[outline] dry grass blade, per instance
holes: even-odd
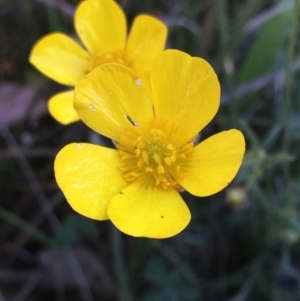
[[[49,201],[35,174],[9,128],[4,124],[0,122],[0,132],[2,136],[6,142],[9,149],[11,151],[20,167],[23,174],[32,190],[33,194],[35,195],[36,199],[45,215],[48,220],[51,227],[54,232],[60,227],[60,223],[52,208],[52,206]],[[70,265],[72,271],[74,275],[83,298],[87,301],[94,301],[88,283],[86,279],[75,255],[71,252],[68,257],[68,261]]]
[[[36,82],[29,85],[22,85],[11,83],[0,83],[0,119],[2,123],[11,126],[17,125],[21,121],[26,118],[30,120],[36,120],[40,118],[47,113],[46,100],[39,98],[36,102],[35,100],[37,96],[38,89],[40,88],[41,84],[40,82]]]
[[[45,5],[50,6],[57,9],[64,14],[69,17],[73,17],[75,9],[72,5],[64,1],[60,0],[34,0],[34,1]]]

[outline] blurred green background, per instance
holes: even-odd
[[[110,142],[98,136],[80,122],[69,126],[61,126],[47,114],[46,103],[49,96],[63,88],[38,72],[27,61],[32,44],[48,32],[61,31],[75,36],[72,16],[78,0],[0,0],[0,249],[0,301],[44,300],[105,301],[300,301],[300,158],[300,117],[299,2],[295,0],[278,1],[272,0],[118,0],[125,11],[130,25],[137,13],[148,13],[160,18],[169,28],[167,48],[176,48],[206,59],[216,70],[222,86],[222,103],[217,116],[201,135],[203,139],[224,129],[239,128],[247,139],[247,152],[241,169],[235,181],[225,190],[211,197],[199,198],[182,193],[192,213],[192,221],[182,233],[170,239],[158,240],[130,237],[119,232],[108,222],[94,222],[75,213],[66,202],[54,179],[53,164],[56,153],[68,142],[100,141],[106,145]]]

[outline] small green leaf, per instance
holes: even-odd
[[[61,226],[58,230],[55,235],[55,239],[60,246],[65,247],[72,245],[78,242],[82,239],[97,235],[96,222],[76,214],[72,214],[66,218]]]
[[[290,20],[292,10],[290,10],[282,13],[269,20],[264,26],[261,31],[257,36],[252,45],[248,51],[244,56],[245,58],[238,72],[238,78],[240,83],[243,83],[251,81],[272,71],[276,63],[276,59],[280,51],[283,47],[289,20]]]

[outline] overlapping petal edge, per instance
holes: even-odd
[[[75,90],[75,107],[80,118],[89,126],[96,131],[118,141],[123,132],[134,126],[131,121],[141,125],[154,117],[152,107],[154,106],[155,118],[170,118],[179,126],[184,128],[190,139],[208,123],[215,115],[219,106],[220,88],[216,75],[208,63],[199,58],[193,58],[183,52],[172,50],[167,50],[156,59],[150,71],[151,96],[143,86],[136,83],[137,75],[126,67],[114,64],[109,64],[98,67],[85,78],[80,80]],[[170,237],[182,231],[190,221],[190,212],[177,191],[158,189],[152,181],[148,178],[141,177],[137,182],[127,183],[127,188],[121,190],[107,202],[105,209],[109,218],[121,231],[134,236],[142,236],[160,238]],[[241,164],[245,149],[245,143],[243,135],[237,130],[230,130],[215,135],[197,145],[183,168],[186,175],[180,183],[186,190],[197,196],[204,196],[213,194],[219,191],[229,184],[236,174]],[[102,193],[98,185],[91,181],[90,190],[90,199],[83,204],[80,195],[67,198],[73,208],[82,214],[95,219],[88,211],[89,203],[100,198]],[[67,197],[66,189],[73,183],[67,183],[68,173],[63,173],[64,166],[57,158],[56,163],[56,180]],[[74,157],[72,174],[86,183],[83,176],[83,170],[89,170],[89,157],[87,153],[85,164],[78,163],[77,155],[67,154]],[[108,164],[105,168],[117,170],[117,165]],[[59,153],[58,158],[66,153],[65,148]],[[99,211],[103,212],[103,206],[100,201]]]
[[[167,35],[167,29],[163,23],[153,17],[145,15],[140,15],[135,19],[126,45],[127,24],[125,15],[121,8],[115,1],[109,0],[90,0],[88,1],[82,1],[78,6],[75,14],[74,23],[77,33],[87,50],[87,51],[77,44],[73,39],[62,33],[54,33],[47,35],[41,39],[34,45],[30,54],[29,61],[33,65],[41,72],[50,78],[64,85],[69,85],[74,86],[80,78],[87,73],[87,66],[89,63],[89,57],[100,49],[114,50],[123,49],[130,54],[131,63],[138,73],[143,74],[148,68],[152,61],[164,48]],[[59,122],[66,125],[79,120],[75,110],[68,100],[69,99],[65,93],[64,95],[60,95],[61,103],[55,97],[55,102],[48,105],[50,114]]]

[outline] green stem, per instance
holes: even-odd
[[[119,230],[112,226],[112,230],[111,234],[113,253],[113,265],[118,284],[118,301],[134,301],[134,298],[130,290],[129,285],[128,273],[127,273],[124,262],[123,249],[122,239],[122,235]]]
[[[233,64],[229,48],[230,36],[229,32],[230,32],[227,0],[218,0],[217,4],[218,16],[218,22],[221,40],[221,48],[226,50],[222,58],[223,67],[225,70],[225,79],[226,89],[228,90],[229,98],[229,106],[231,121],[233,126],[235,126],[237,121],[237,104],[234,97],[234,92]]]
[[[167,260],[175,266],[179,271],[190,283],[199,285],[199,281],[200,281],[198,277],[186,262],[171,248],[164,244],[159,240],[151,240],[151,245],[159,251],[166,259]]]
[[[29,236],[43,244],[51,248],[57,247],[56,242],[49,237],[41,231],[30,224],[16,215],[5,209],[0,207],[0,219],[2,219],[11,224],[17,227],[28,234]]]
[[[253,185],[261,175],[263,171],[264,170],[260,167],[256,168],[252,173],[250,177],[246,183],[245,187],[245,191],[247,192],[251,189]]]
[[[285,91],[284,115],[283,132],[283,152],[288,154],[289,150],[290,128],[290,118],[292,95],[292,64],[294,59],[295,53],[295,47],[297,40],[297,30],[299,9],[299,5],[298,0],[294,0],[293,16],[292,21],[291,32],[288,46],[287,61],[286,68]],[[285,163],[283,166],[283,173],[286,185],[288,185],[290,176],[290,172],[289,163]]]

